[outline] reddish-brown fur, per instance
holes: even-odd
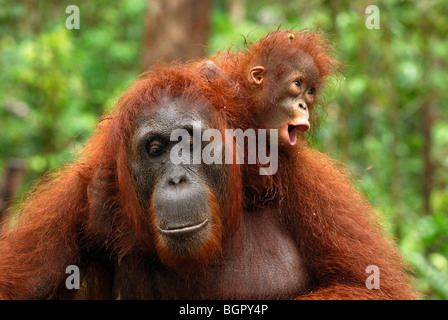
[[[260,65],[267,66],[269,73],[275,72],[276,80],[281,80],[282,76],[292,69],[291,63],[297,59],[298,51],[299,50],[310,55],[313,59],[319,72],[320,79],[316,88],[316,97],[321,98],[321,92],[324,88],[329,76],[332,76],[339,68],[341,64],[332,54],[333,50],[330,43],[319,31],[300,30],[302,31],[288,30],[282,31],[278,30],[273,32],[253,43],[248,44],[241,50],[234,52],[232,47],[219,53],[211,59],[217,63],[226,73],[231,78],[237,80],[244,90],[239,91],[239,98],[244,98],[248,96],[254,103],[244,108],[250,110],[250,118],[257,114],[262,113],[276,104],[278,86],[282,83],[279,81],[275,81],[269,84],[270,91],[268,95],[262,97],[255,91],[249,89],[250,84],[247,82],[249,70],[255,66]],[[311,121],[315,120],[316,115],[312,107],[318,105],[322,101],[317,100],[310,108]],[[251,122],[251,125],[256,126],[260,124]]]
[[[227,121],[240,128],[256,127],[252,114],[253,110],[261,106],[251,104],[252,95],[234,62],[250,60],[253,53],[251,48],[241,55],[229,55],[221,65],[231,78],[238,80],[236,86],[227,75],[207,82],[189,66],[157,67],[143,76],[121,97],[115,110],[100,122],[95,134],[88,143],[76,163],[65,167],[61,172],[40,182],[22,206],[20,216],[10,231],[5,229],[0,240],[0,297],[12,299],[25,298],[73,298],[76,292],[65,290],[65,267],[71,264],[79,265],[85,280],[85,297],[106,298],[111,296],[112,265],[119,266],[121,261],[133,256],[156,257],[156,244],[150,216],[141,211],[128,168],[129,144],[134,124],[142,106],[151,107],[163,93],[173,96],[181,94],[209,106],[220,129],[227,127]],[[240,168],[236,165],[229,168],[232,183],[228,190],[228,203],[213,215],[220,216],[222,223],[222,243],[228,242],[241,219],[241,190],[243,190],[245,212],[249,211],[253,220],[260,207],[274,213],[284,230],[293,237],[305,263],[309,281],[302,299],[406,299],[414,297],[404,263],[388,235],[384,232],[372,207],[353,185],[349,174],[341,165],[302,142],[291,148],[281,150],[279,156],[279,171],[273,176],[260,177],[256,166],[244,166],[244,190],[241,180]],[[365,270],[370,264],[380,267],[380,289],[368,290],[365,285],[367,275]],[[205,250],[200,258],[204,268],[210,257],[220,254],[218,235],[212,249]],[[315,44],[328,48],[315,34],[304,34],[308,44],[303,50],[315,50]],[[316,49],[317,56],[322,53],[322,75],[327,65],[325,52]],[[162,260],[176,268],[172,259],[162,250]],[[136,274],[123,272],[135,282],[140,280]],[[142,264],[145,259],[134,260]],[[220,292],[212,292],[218,298]]]
[[[243,167],[244,183],[244,204],[249,210],[264,207],[277,208],[284,225],[293,235],[309,270],[311,281],[307,294],[298,299],[415,299],[415,293],[410,285],[409,267],[403,260],[393,241],[380,225],[380,219],[373,208],[365,198],[354,186],[352,177],[342,165],[310,147],[303,141],[292,147],[281,148],[279,152],[279,170],[274,176],[260,176],[257,165]],[[237,102],[250,118],[234,125],[238,127],[263,127],[260,123],[255,123],[255,115],[275,105],[278,82],[269,84],[269,99],[260,100],[258,94],[247,81],[248,70],[257,65],[269,65],[268,70],[275,70],[279,79],[288,67],[288,63],[295,60],[299,50],[308,53],[313,59],[320,73],[320,86],[316,89],[319,94],[328,76],[333,75],[340,65],[332,54],[331,44],[317,31],[276,30],[254,43],[246,46],[242,52],[223,52],[212,58],[225,72],[227,76],[237,80],[239,93]],[[370,265],[377,265],[380,271],[380,289],[367,290],[365,282],[368,276],[365,269]],[[312,118],[316,114],[311,112]]]
[[[222,106],[225,93],[218,95],[211,89],[203,78],[193,67],[174,64],[170,66],[159,66],[144,74],[121,96],[115,109],[98,124],[95,134],[86,145],[77,161],[63,168],[59,173],[46,177],[35,186],[20,209],[19,216],[11,222],[4,224],[0,244],[0,297],[10,299],[49,298],[73,298],[77,290],[70,291],[65,288],[66,266],[73,264],[79,266],[87,288],[84,297],[105,298],[110,297],[111,266],[124,257],[135,253],[156,256],[156,246],[149,216],[141,211],[131,180],[128,165],[130,142],[136,119],[143,107],[151,108],[163,93],[172,97],[180,95],[209,107],[217,128],[223,130],[228,127],[224,111],[219,108],[212,110],[212,106]],[[226,238],[237,224],[241,213],[241,178],[239,165],[227,166],[231,184],[227,192],[228,203],[220,211],[222,223],[222,238]],[[213,249],[201,253],[205,264],[211,254],[218,254],[220,243],[216,244],[221,236],[217,235]],[[216,203],[211,199],[212,207],[217,212]]]

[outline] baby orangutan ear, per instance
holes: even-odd
[[[264,75],[266,71],[265,67],[261,66],[256,66],[249,71],[249,83],[257,85],[261,85],[263,81],[263,75]]]

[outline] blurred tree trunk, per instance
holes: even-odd
[[[204,57],[206,52],[206,46],[208,41],[210,26],[210,18],[211,0],[150,0],[145,20],[144,43],[143,47],[142,64],[143,69],[147,68],[161,60],[167,62],[175,60],[185,62],[192,59]]]
[[[15,195],[25,176],[25,165],[23,159],[16,159],[12,158],[7,161],[5,166],[3,179],[0,184],[0,221],[3,220],[4,213],[8,208]]]
[[[245,0],[228,0],[228,8],[230,20],[233,24],[237,24],[241,23],[244,19],[246,13]]]

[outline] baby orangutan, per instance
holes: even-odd
[[[380,224],[375,210],[354,184],[350,172],[338,162],[311,147],[303,136],[315,121],[316,113],[314,108],[319,105],[326,79],[337,71],[339,64],[332,54],[332,48],[327,40],[317,31],[276,30],[236,53],[229,51],[219,54],[203,65],[207,78],[215,78],[218,92],[232,98],[232,102],[225,101],[225,112],[235,128],[248,129],[271,129],[271,140],[276,139],[274,130],[278,130],[279,143],[278,154],[278,171],[270,175],[260,175],[258,168],[264,165],[260,162],[254,165],[246,164],[242,166],[243,206],[245,211],[260,219],[260,212],[267,212],[275,217],[296,242],[300,258],[304,259],[306,269],[300,269],[300,275],[306,274],[305,293],[298,292],[297,299],[415,299],[415,293],[410,284],[409,269],[390,237]],[[371,290],[367,284],[369,275],[366,271],[373,265],[382,271],[380,290]],[[269,148],[270,156],[278,150]],[[226,82],[234,92],[226,88]],[[263,138],[258,130],[258,138]]]
[[[259,127],[269,129],[278,129],[279,145],[294,146],[297,142],[297,133],[309,131],[313,107],[318,103],[317,98],[328,76],[333,74],[339,63],[331,56],[331,45],[316,32],[290,31],[274,31],[265,37],[246,47],[242,54],[233,54],[218,56],[218,64],[235,78],[252,94],[251,113]]]

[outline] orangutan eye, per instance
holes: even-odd
[[[295,80],[294,83],[296,86],[300,88],[301,86],[301,81],[299,80]]]
[[[314,95],[315,93],[315,89],[314,88],[310,88],[307,93],[310,95]]]
[[[161,141],[157,140],[153,140],[149,142],[148,147],[148,153],[151,157],[155,157],[163,153],[164,149],[164,145]]]

